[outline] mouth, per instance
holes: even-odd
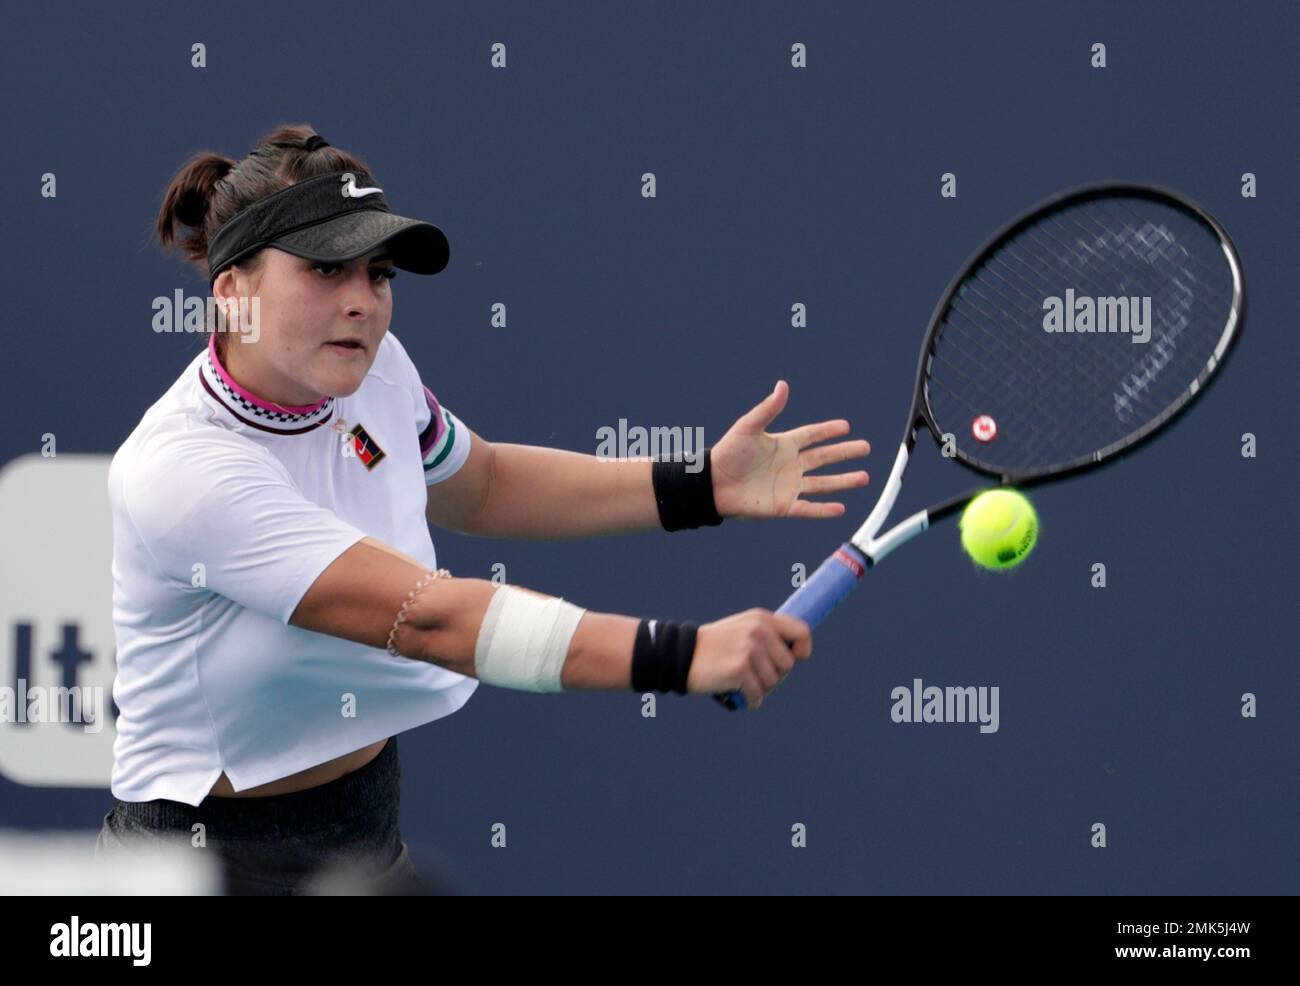
[[[326,343],[328,347],[342,353],[357,354],[365,353],[365,346],[362,341],[354,337],[333,341]]]

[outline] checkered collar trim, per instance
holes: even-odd
[[[332,418],[336,402],[334,397],[326,396],[316,404],[305,407],[293,406],[286,407],[262,400],[243,388],[226,372],[217,355],[213,336],[210,340],[207,354],[199,366],[200,383],[211,397],[242,424],[261,431],[289,435],[312,431]]]

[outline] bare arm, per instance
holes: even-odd
[[[476,518],[476,533],[486,536],[551,540],[572,539],[659,528],[660,522],[652,484],[652,462],[647,459],[604,459],[567,450],[499,443],[495,447],[493,476],[483,508]]]
[[[409,556],[374,539],[364,538],[342,553],[315,581],[289,618],[292,625],[385,649],[394,619],[416,583],[429,570]],[[687,684],[690,692],[707,693],[741,689],[751,710],[785,677],[796,662],[811,654],[811,633],[803,621],[757,608],[700,626]],[[479,630],[494,593],[502,588],[482,578],[440,578],[423,587],[396,636],[395,645],[402,656],[437,664],[468,676],[477,677],[474,659]],[[559,681],[564,689],[630,689],[632,655],[639,618],[588,610],[583,614],[570,641]]]
[[[344,552],[321,575],[304,596],[289,621],[293,625],[384,649],[395,617],[415,584],[428,571],[427,567],[382,542],[367,537]],[[474,654],[478,631],[497,585],[481,578],[448,578],[435,581],[420,593],[395,641],[402,655],[434,663],[475,678]],[[565,689],[618,689],[631,687],[631,657],[638,618],[588,611],[578,624],[560,680]]]
[[[657,528],[661,525],[652,485],[650,460],[614,460],[563,450],[485,441],[471,431],[471,452],[465,463],[452,478],[428,487],[427,520],[441,527],[476,536],[548,540],[563,540]]]
[[[587,537],[657,528],[661,522],[652,484],[654,462],[650,459],[611,459],[551,448],[486,442],[471,432],[471,449],[467,462],[449,479],[429,487],[426,515],[430,522],[459,532],[485,536],[553,540]],[[784,405],[788,390],[780,381],[775,391],[739,419],[711,449],[710,489],[716,512],[723,517],[752,518],[804,517],[833,518],[844,514],[845,504],[802,499],[802,495],[851,489],[868,483],[866,471],[824,475],[809,475],[822,466],[869,454],[870,444],[860,439],[811,449],[811,445],[848,433],[848,420],[825,421],[774,434],[764,431]]]

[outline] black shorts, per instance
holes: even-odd
[[[362,893],[403,894],[424,892],[399,831],[400,771],[396,737],[392,737],[372,762],[327,784],[288,794],[249,798],[207,797],[197,807],[165,799],[130,803],[117,799],[105,817],[95,847],[96,858],[124,852],[146,852],[165,843],[216,854],[226,893],[242,895],[295,895],[337,891]]]

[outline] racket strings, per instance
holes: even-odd
[[[1033,392],[1025,393],[1022,389],[1021,400],[1013,408],[1018,412],[1023,408],[1038,410],[1034,417],[1027,417],[1025,413],[1018,413],[1013,417],[1008,413],[1001,413],[993,417],[1000,433],[1031,435],[1035,447],[1040,447],[1059,436],[1070,425],[1067,418],[1043,412],[1054,407],[1059,401],[1059,393],[1051,392],[1040,374],[1022,376],[1016,385]],[[932,377],[930,382],[936,384],[959,400],[971,421],[989,412],[990,408],[987,402],[976,404],[970,395],[981,393],[980,381],[968,372],[962,371],[964,391],[945,383],[943,377]],[[946,359],[953,368],[962,363],[975,365],[973,361],[965,357],[949,338],[945,347],[958,350],[957,358]],[[995,373],[1005,379],[1007,375],[1004,368],[995,371],[989,369],[982,378],[987,381],[989,374]],[[1049,432],[1045,430],[1045,424],[1054,421],[1057,425]],[[1034,450],[1030,448],[1029,452],[1031,459]],[[987,369],[982,363],[978,369]]]
[[[992,277],[1007,290],[998,292],[1006,299],[1007,291],[1015,292],[1021,318],[1039,318],[1042,297],[1050,293],[1050,286],[1038,278],[1040,271],[1024,267],[1023,257],[994,257],[987,268]],[[1122,349],[1108,347],[1099,354],[1104,358],[1115,354],[1110,366],[1085,360],[1077,365],[1077,371],[1090,373],[1088,386],[1094,393],[1111,381],[1132,372],[1129,358]],[[1026,450],[1028,458],[1033,458],[1060,440],[1071,426],[1072,415],[1057,416],[1055,428],[1051,423],[1041,422],[1033,433],[1032,447]],[[1075,260],[1084,271],[1094,259],[1116,277],[1122,290],[1127,290],[1131,279],[1126,277],[1127,271],[1115,267],[1111,259],[1081,240],[1080,244],[1087,252],[1080,263],[1080,255],[1075,254]],[[1045,243],[1042,238],[1053,235],[1037,228],[1030,228],[1024,235],[1034,238],[1037,243],[1055,251],[1073,248],[1055,237]],[[1075,278],[1081,294],[1088,293],[1095,297],[1101,297],[1107,286],[1090,276]],[[1146,238],[1144,231],[1125,226],[1111,239],[1130,252],[1129,239],[1135,232],[1140,240]],[[1165,234],[1142,258],[1149,262],[1167,249],[1171,239]],[[1170,298],[1168,305],[1158,302],[1153,304],[1153,311],[1163,314],[1167,307],[1186,304],[1185,299]],[[1058,381],[1051,388],[1058,401],[1049,400],[1044,406],[1049,407],[1068,395]],[[1004,318],[1018,317],[1001,308],[998,313]],[[1006,348],[1011,348],[1006,336],[1000,336]],[[999,265],[1007,270],[1005,278],[998,270]],[[1107,244],[1103,237],[1098,246],[1103,247]],[[1123,416],[1126,422],[1131,417],[1130,413]],[[1040,394],[1046,388],[1038,386]]]
[[[963,392],[954,385],[944,383],[948,375],[955,374],[961,377],[968,393],[975,391],[990,375],[1003,372],[1005,364],[1001,363],[996,354],[992,357],[976,348],[965,348],[960,335],[955,333],[944,341],[944,346],[933,353],[933,362],[941,364],[946,373],[937,372],[933,367],[928,382],[946,386],[950,393],[958,396]],[[1041,381],[1027,376],[1027,385],[1046,401],[1052,396],[1044,390]]]
[[[1188,265],[1194,260],[1194,255],[1178,242],[1164,225],[1157,226],[1148,220],[1137,226],[1132,221],[1143,217],[1131,216],[1127,219],[1116,217],[1115,226],[1103,226],[1090,216],[1084,215],[1083,220],[1091,225],[1097,242],[1111,248],[1113,252],[1098,254],[1119,282],[1120,292],[1127,292],[1132,271],[1116,266],[1115,253],[1122,258],[1136,257],[1151,266],[1161,262],[1168,274],[1155,282],[1166,290],[1162,298],[1152,297],[1152,321],[1161,323],[1157,334],[1155,324],[1150,326],[1157,350],[1166,345],[1174,345],[1177,337],[1186,326],[1195,295],[1188,282],[1197,283],[1196,275]],[[1156,414],[1186,385],[1186,381],[1172,375],[1164,377],[1169,383],[1169,393],[1159,394],[1148,389],[1152,378],[1150,371],[1152,357],[1143,349],[1135,358],[1123,347],[1107,348],[1101,355],[1114,354],[1115,360],[1107,368],[1108,376],[1119,375],[1121,390],[1125,381],[1132,380],[1137,387],[1137,399],[1150,401]],[[1116,410],[1122,423],[1128,423],[1133,417],[1133,409],[1119,413],[1126,403]],[[1148,284],[1137,288],[1139,292],[1153,290]]]
[[[1202,283],[1190,267],[1182,271],[1187,283],[1177,277],[1171,277],[1171,283],[1182,296],[1173,300],[1167,308],[1160,309],[1156,317],[1162,320],[1162,335],[1171,345],[1191,321],[1195,289]],[[1218,270],[1207,268],[1204,260],[1196,254],[1180,247],[1182,257],[1197,268],[1205,277],[1204,282],[1212,286]],[[1131,373],[1136,383],[1138,371],[1142,370],[1144,380],[1149,379],[1149,368],[1143,366],[1143,360],[1139,359],[1133,366]],[[1124,201],[1108,204],[1123,210],[1133,218],[1139,218]],[[1221,267],[1227,263],[1220,254],[1215,256]]]
[[[1026,459],[1039,460],[1047,449],[1057,446],[1078,421],[1072,411],[1076,403],[1069,381],[1054,380],[1050,388],[1041,385],[1032,388],[1037,421],[1031,431],[1020,423],[1008,422],[1004,413],[1002,419],[1005,435],[1008,424],[1015,424],[1014,432],[1032,436],[1032,443],[1025,450]],[[1154,364],[1137,364],[1136,370],[1127,354],[1113,349],[1106,350],[1124,363],[1107,365],[1094,360],[1076,361],[1070,367],[1074,385],[1087,384],[1095,393],[1108,384],[1102,377],[1116,378],[1123,377],[1133,382],[1131,386],[1125,383],[1124,388],[1139,399],[1159,396],[1150,386],[1152,372],[1157,368]],[[1024,296],[1027,289],[1014,275],[1002,276],[991,266],[996,279],[987,295],[991,303],[993,296],[1005,303],[996,307],[1005,318],[1007,303],[1028,301]],[[1129,404],[1132,398],[1126,396],[1124,402],[1118,405],[1125,410],[1120,416],[1126,424],[1132,416]],[[1079,279],[1079,292],[1098,290],[1083,279]],[[1061,413],[1040,413],[1054,408],[1054,404],[1063,405]],[[1020,393],[1026,396],[1025,382],[1020,382]],[[966,401],[967,411],[976,410],[970,401]],[[1048,379],[1042,373],[1028,379]],[[1035,304],[1030,310],[1036,318],[1038,309]],[[1165,337],[1174,334],[1161,329]],[[1112,387],[1111,394],[1118,394]]]
[[[961,452],[985,466],[1008,473],[1031,473],[1082,461],[1144,430],[1187,399],[1189,389],[1212,364],[1232,308],[1234,278],[1217,233],[1197,215],[1154,198],[1130,194],[1082,200],[1044,213],[1022,227],[982,258],[952,295],[931,344],[924,398],[939,429],[956,435]],[[998,429],[992,441],[975,441],[970,425],[980,415],[992,416]],[[1078,320],[1090,311],[1091,325]],[[1050,310],[1057,322],[1045,321]]]
[[[1071,409],[1075,403],[1071,381],[1053,380],[1023,358],[1019,360],[1023,374],[1016,382],[1022,398],[1016,406],[1033,416],[1017,421],[1009,421],[1005,413],[998,417],[1002,433],[1024,434],[1030,438],[1030,444],[1025,450],[1026,461],[1041,461],[1050,449],[1061,445],[1070,430],[1077,427],[1077,420]],[[1081,361],[1070,368],[1077,378],[1075,384],[1085,383],[1094,393],[1107,386],[1106,377],[1114,378],[1127,371],[1127,366],[1111,366],[1104,372],[1100,366],[1088,361]],[[975,414],[984,413],[968,399],[963,402],[968,412]],[[999,377],[1008,378],[1007,365],[1003,361],[999,366]],[[999,313],[1005,317],[1007,313],[1005,308],[998,308]],[[979,366],[987,372],[988,364],[981,362]],[[1032,312],[1037,318],[1037,305]],[[981,309],[986,316],[992,313]]]
[[[1001,275],[991,271],[992,277],[983,291],[973,284],[967,298],[972,312],[964,312],[958,307],[949,315],[956,315],[970,332],[944,334],[943,341],[952,345],[960,340],[989,354],[988,346],[979,345],[983,340],[995,339],[1002,354],[1013,354],[1019,373],[1014,377],[1025,398],[1033,396],[1035,400],[1023,399],[1016,406],[1024,408],[1049,407],[1070,397],[1067,392],[1074,384],[1069,380],[1051,379],[1041,371],[1041,364],[1033,359],[1026,347],[1013,345],[1013,338],[1004,334],[983,332],[984,324],[1029,319],[1041,319],[1041,293],[1035,297],[1022,290],[1017,291],[1018,297],[1008,297],[1008,290],[1016,290]],[[996,373],[1008,373],[1010,366],[1003,360],[984,360],[984,380]],[[1097,376],[1087,383],[1094,389],[1102,384],[1101,376]]]

